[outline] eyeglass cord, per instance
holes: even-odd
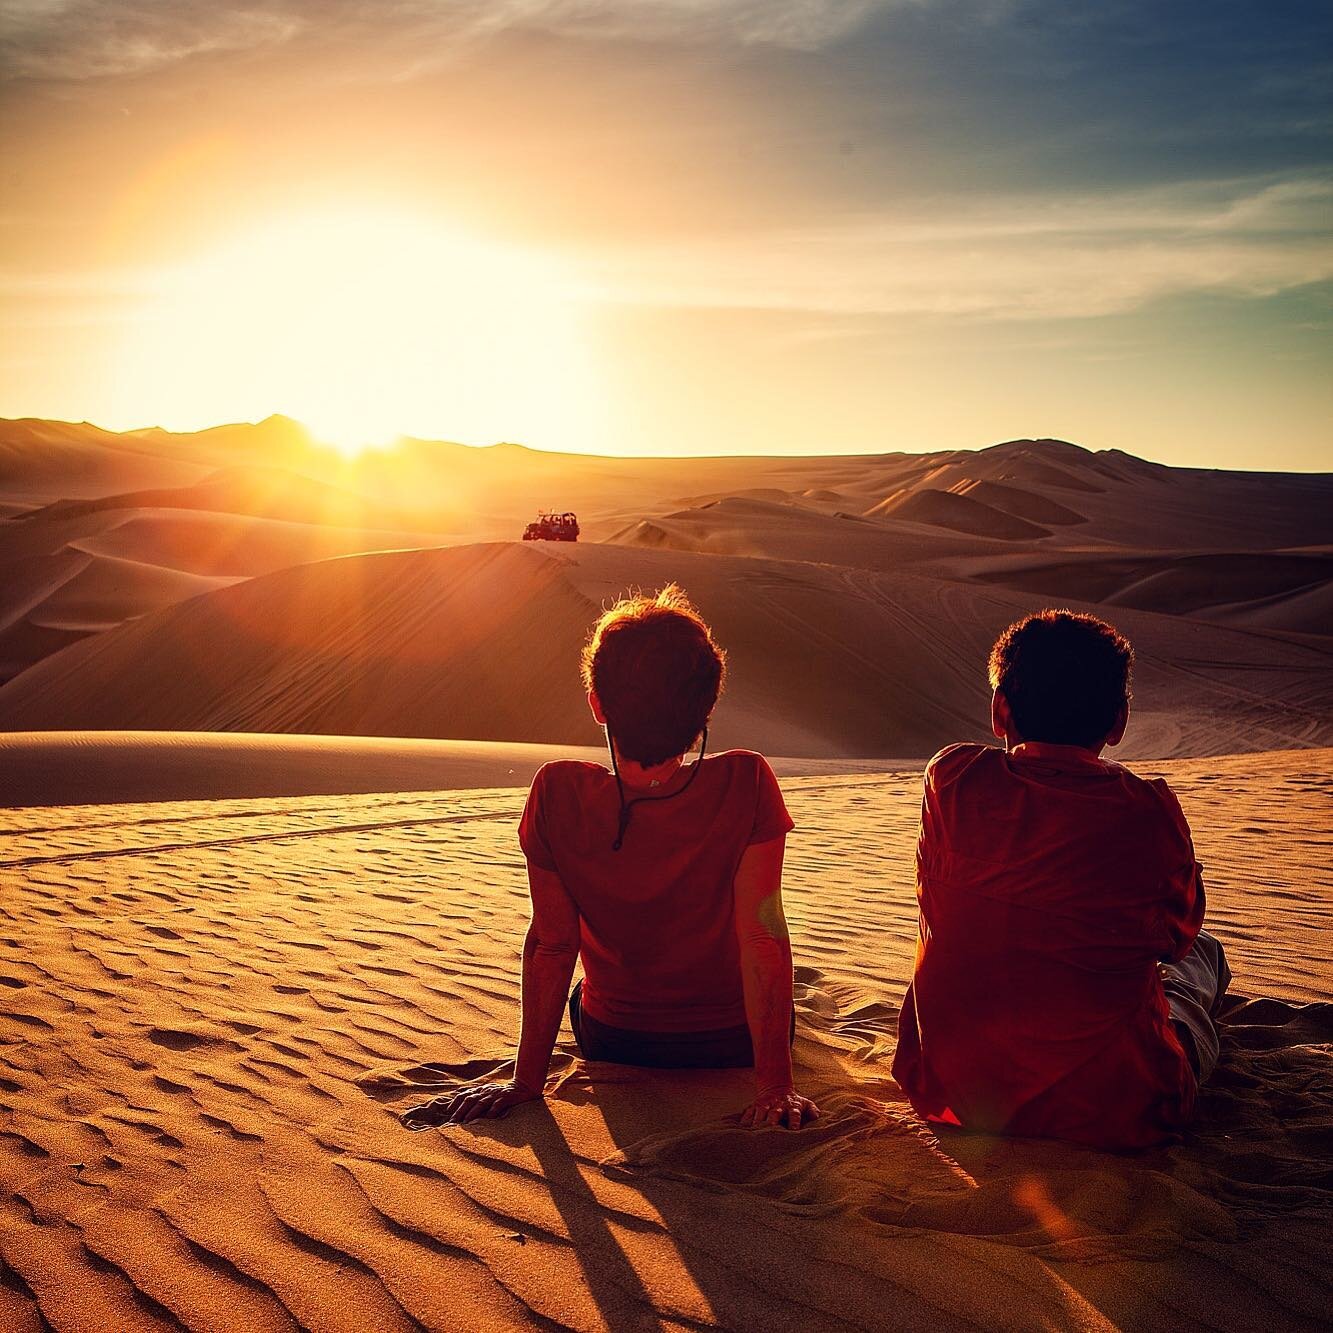
[[[636,805],[670,800],[684,794],[689,788],[697,776],[706,751],[708,733],[706,725],[702,730],[699,756],[693,765],[689,776],[683,785],[676,791],[664,796],[640,796],[626,801],[624,785],[619,769],[614,741],[609,726],[606,733],[619,800],[618,832],[612,847],[612,851],[620,851],[631,820],[633,810]]]

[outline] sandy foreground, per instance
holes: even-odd
[[[1329,829],[1333,750],[1163,763],[1193,824],[1210,891],[1210,927],[1226,942],[1242,996],[1198,1125],[1183,1146],[1130,1158],[1045,1143],[933,1137],[917,1124],[889,1073],[898,1003],[911,965],[915,926],[911,871],[920,778],[911,772],[785,778],[795,820],[786,884],[797,961],[798,1079],[825,1109],[817,1129],[742,1131],[734,1122],[749,1093],[745,1073],[655,1073],[580,1062],[562,1037],[546,1102],[481,1125],[413,1135],[397,1127],[395,1111],[458,1081],[500,1069],[512,1052],[527,892],[514,830],[523,795],[512,789],[12,809],[0,815],[0,1327],[8,1330],[546,1328],[1317,1328],[1333,1304],[1333,889]]]

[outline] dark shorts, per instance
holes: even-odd
[[[579,1050],[585,1059],[652,1068],[751,1068],[755,1062],[748,1025],[693,1032],[654,1032],[625,1029],[601,1023],[581,1010],[581,979],[575,986],[569,1000],[569,1021]],[[790,1033],[794,1041],[795,1020],[793,1011]]]

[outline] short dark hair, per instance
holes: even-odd
[[[1013,623],[1000,635],[990,653],[988,666],[991,688],[1003,694],[1018,733],[1026,741],[1091,746],[1103,741],[1116,725],[1118,714],[1130,697],[1131,672],[1134,659],[1131,643],[1112,626],[1092,615],[1048,608]]]
[[[585,688],[595,691],[620,755],[648,767],[685,753],[700,735],[721,692],[725,673],[725,655],[713,638],[711,630],[679,587],[671,583],[653,596],[634,595],[620,601],[598,619],[582,652],[582,674]]]

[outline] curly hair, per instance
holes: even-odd
[[[1131,644],[1113,626],[1089,614],[1047,608],[1013,623],[1000,635],[990,653],[988,671],[991,688],[1003,694],[1016,728],[1023,740],[1089,746],[1103,742],[1115,726],[1120,711],[1129,700],[1134,653]]]
[[[714,639],[711,630],[683,592],[674,582],[652,596],[635,593],[603,613],[591,632],[582,654],[582,676],[585,688],[596,693],[620,755],[647,767],[684,754],[701,734],[721,692],[725,676],[725,655]]]

